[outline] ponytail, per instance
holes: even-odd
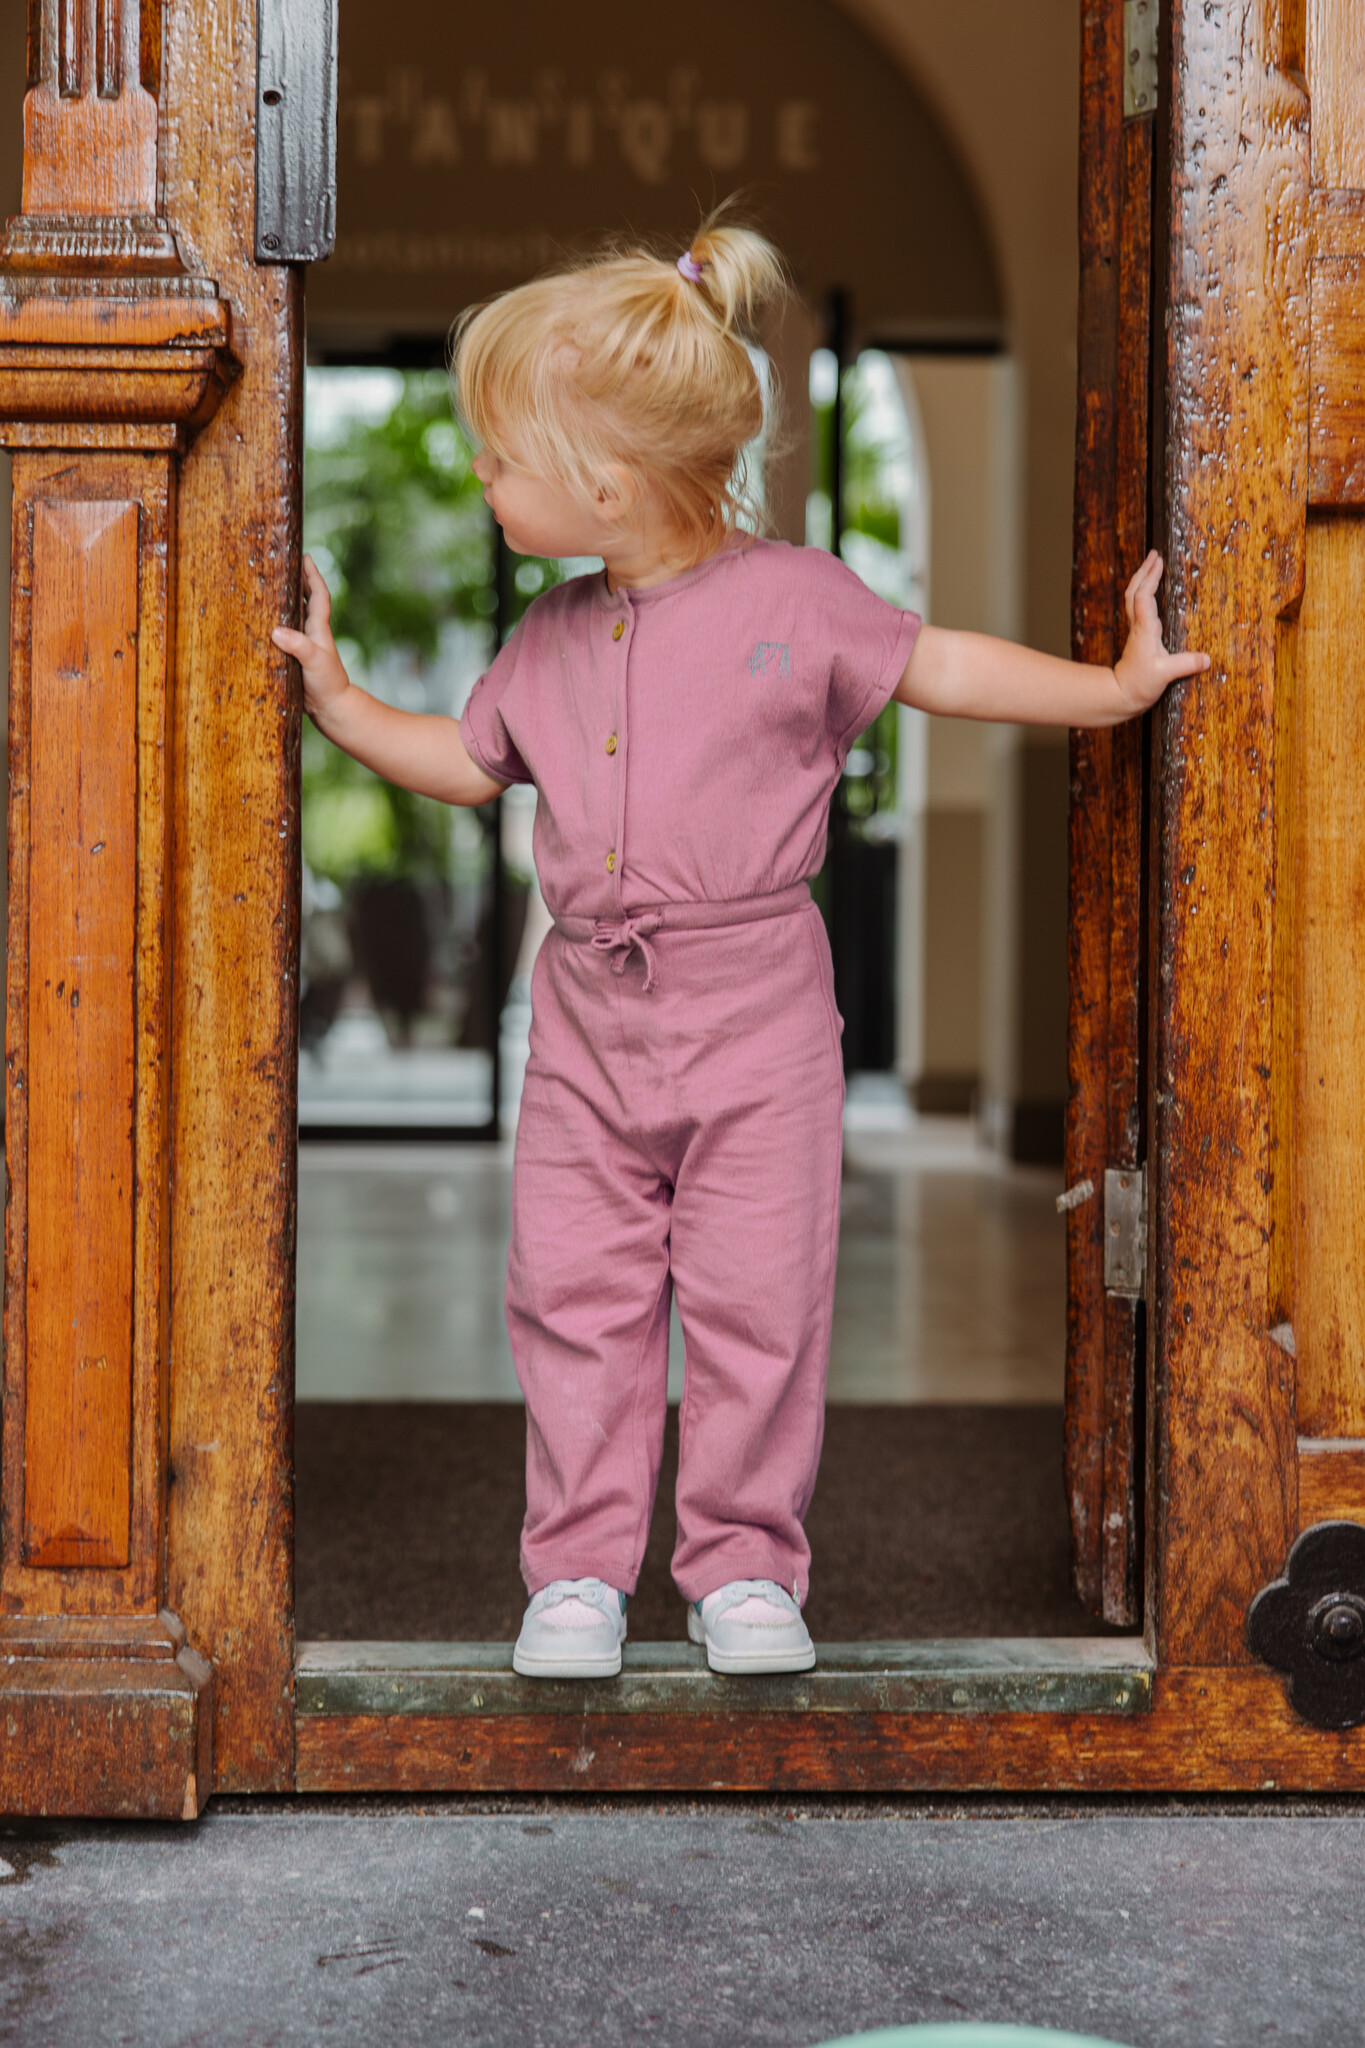
[[[745,338],[753,336],[763,310],[781,301],[787,290],[786,268],[772,244],[754,230],[719,225],[714,214],[702,225],[677,268],[687,282],[694,282],[702,298],[712,307],[724,331]],[[692,267],[684,271],[684,261]]]

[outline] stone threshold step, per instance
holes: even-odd
[[[603,1680],[528,1681],[512,1672],[510,1643],[301,1642],[296,1661],[296,1710],[300,1717],[527,1715],[626,1713],[937,1713],[1145,1713],[1151,1708],[1153,1664],[1141,1638],[994,1638],[817,1645],[817,1666],[806,1674],[772,1677],[724,1677],[709,1672],[702,1649],[676,1642],[627,1643],[620,1677]]]

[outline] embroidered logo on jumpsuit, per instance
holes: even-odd
[[[779,677],[788,678],[791,673],[790,648],[788,644],[772,642],[760,642],[747,662],[751,676],[768,673],[777,662]]]

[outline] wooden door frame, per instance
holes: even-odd
[[[257,0],[75,0],[71,44],[59,50],[56,0],[31,0],[23,209],[0,250],[0,436],[15,452],[10,748],[5,1451],[0,1687],[11,1736],[0,1749],[0,1808],[191,1816],[213,1789],[287,1790],[293,1783],[292,1404],[298,861],[298,690],[268,635],[295,602],[299,565],[301,274],[253,262]],[[137,755],[109,800],[137,847],[135,942],[111,1016],[135,1003],[134,1149],[128,1159],[129,1087],[71,1038],[30,1064],[29,887],[71,864],[81,809],[32,787],[31,764],[45,762],[50,721],[29,732],[33,652],[46,662],[43,617],[86,627],[87,648],[62,657],[82,684],[106,693],[125,652],[90,653],[119,577],[139,674],[124,736]],[[26,1354],[25,1315],[35,1287],[72,1305],[137,1300],[132,1356],[120,1338],[96,1359]],[[35,507],[124,505],[139,552],[92,561],[83,541],[32,560]],[[127,1222],[132,1270],[108,1250],[82,1263],[62,1252],[81,1173],[102,1144],[120,1164],[103,1197],[110,1244]],[[28,1101],[79,1099],[70,1160],[43,1167],[49,1214],[29,1209]],[[81,932],[115,916],[133,884],[77,862],[73,915]],[[112,1471],[120,1493],[103,1553],[82,1545],[88,1510]],[[51,1499],[66,1543],[35,1550],[25,1498]],[[124,1376],[120,1398],[92,1407],[80,1374]],[[30,1383],[47,1392],[25,1428]]]
[[[1144,993],[1145,851],[1152,718],[1107,728],[1070,733],[1068,989],[1066,1474],[1075,1588],[1083,1606],[1110,1624],[1138,1626],[1143,1611],[1143,1302],[1139,1292],[1106,1287],[1106,1174],[1141,1174],[1146,1150]],[[1153,189],[1156,105],[1127,106],[1128,37],[1120,8],[1093,4],[1084,8],[1081,93],[1080,263],[1072,640],[1073,658],[1107,665],[1117,659],[1126,630],[1122,592],[1149,547],[1152,515],[1149,451],[1153,354]]]
[[[637,1645],[618,1684],[535,1686],[514,1677],[500,1645],[293,1645],[292,1388],[298,862],[298,691],[268,634],[296,605],[300,520],[301,277],[253,258],[256,0],[214,0],[210,34],[198,0],[138,0],[137,64],[158,118],[130,100],[114,163],[79,95],[55,91],[48,0],[34,0],[39,39],[28,106],[25,209],[0,258],[0,438],[17,449],[11,767],[7,1337],[0,1700],[18,1737],[0,1751],[0,1807],[13,1811],[193,1814],[212,1790],[1023,1790],[1345,1788],[1360,1784],[1365,1737],[1308,1726],[1245,1644],[1247,1603],[1282,1567],[1302,1511],[1365,1514],[1356,1450],[1329,1461],[1299,1457],[1292,1357],[1271,1333],[1275,815],[1277,621],[1297,599],[1307,507],[1309,179],[1306,105],[1277,0],[1251,0],[1238,16],[1176,3],[1165,29],[1155,182],[1167,339],[1158,365],[1156,526],[1167,535],[1169,621],[1214,656],[1212,676],[1173,692],[1154,721],[1151,1175],[1145,1636],[1094,1642],[861,1645],[826,1650],[814,1674],[760,1682],[712,1678],[684,1646]],[[26,1099],[72,1073],[115,1138],[128,1106],[68,1045],[29,1074],[28,882],[65,854],[48,797],[32,812],[30,769],[51,729],[30,730],[33,660],[59,588],[27,539],[43,496],[133,505],[142,535],[137,602],[139,782],[118,785],[137,810],[136,960],[126,963],[139,1026],[132,1185],[134,1270],[99,1273],[144,1304],[130,1361],[131,1443],[24,1346],[29,1248],[53,1222],[27,1214]],[[24,1490],[53,1456],[52,1498],[94,1499],[112,1458],[124,1457],[132,1539],[127,1563],[88,1562],[26,1532]],[[1085,0],[1086,93],[1112,92],[1122,0]],[[30,1373],[46,1372],[80,1426],[21,1436]],[[1226,527],[1227,456],[1259,477],[1242,523]],[[58,1257],[44,1272],[80,1306],[83,1268]],[[81,869],[80,917],[101,917],[113,899]],[[63,582],[93,623],[105,584]],[[102,689],[114,670],[86,650],[81,678]],[[164,786],[169,843],[145,805]],[[1230,321],[1238,357],[1256,377],[1228,374]],[[1209,988],[1244,990],[1243,1017]]]

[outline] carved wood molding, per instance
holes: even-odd
[[[0,445],[30,448],[40,446],[182,449],[215,410],[234,368],[222,349],[182,347],[110,349],[0,346]]]
[[[209,1664],[189,1646],[179,1618],[164,1610],[157,1615],[133,1619],[0,1619],[0,1708],[5,1716],[7,1739],[0,1747],[0,1811],[79,1815],[94,1811],[127,1817],[194,1820],[212,1791],[212,1678]]]
[[[156,237],[147,236],[149,267],[140,268],[135,258],[139,244],[131,233],[118,246],[131,253],[129,261],[110,262],[106,242],[86,235],[80,223],[64,222],[62,234],[40,234],[29,220],[10,220],[0,252],[0,347],[39,346],[75,348],[211,347],[226,352],[230,338],[230,314],[213,281],[186,267],[169,231],[159,222]],[[165,263],[163,242],[170,238],[175,263]],[[131,231],[138,223],[114,223]]]
[[[78,186],[85,207],[92,216],[152,215],[156,212],[159,114],[160,0],[39,0],[30,7],[28,47],[29,87],[24,107],[25,147],[23,202],[25,215],[59,214],[69,209],[72,185]]]
[[[0,420],[25,422],[17,444],[33,446],[35,420],[176,425],[180,447],[210,414],[230,376],[228,310],[214,282],[187,259],[159,207],[158,104],[161,64],[161,0],[32,0],[29,36],[29,84],[25,102],[24,212],[8,222],[0,252]],[[217,351],[217,366],[204,362],[205,351]]]

